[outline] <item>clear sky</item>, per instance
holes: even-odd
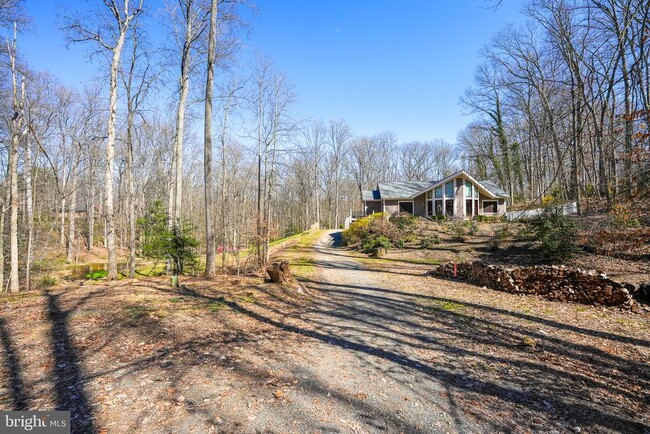
[[[252,35],[247,41],[247,53],[259,50],[272,58],[279,69],[295,81],[299,99],[298,110],[302,116],[315,119],[345,119],[357,134],[372,134],[387,130],[395,131],[400,142],[442,138],[454,144],[458,132],[470,119],[462,115],[458,100],[464,89],[472,84],[475,68],[480,61],[479,50],[494,34],[508,23],[518,24],[526,20],[520,13],[521,0],[507,0],[496,10],[488,8],[487,0],[404,0],[400,1],[370,0],[257,0],[259,14],[251,19]],[[63,34],[58,28],[57,11],[76,7],[84,0],[26,0],[26,6],[34,22],[34,32],[20,37],[19,46],[29,64],[35,69],[46,69],[66,84],[76,86],[93,79],[98,68],[87,60],[85,48],[78,46],[66,48]],[[161,0],[145,0],[145,6],[160,8]]]

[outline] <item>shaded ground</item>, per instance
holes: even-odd
[[[0,408],[53,408],[72,409],[76,432],[568,432],[650,432],[650,338],[650,316],[628,314],[489,291],[467,285],[420,276],[426,266],[390,260],[372,260],[330,245],[333,238],[326,233],[314,250],[305,242],[286,252],[311,291],[311,297],[298,297],[254,277],[224,278],[213,281],[186,279],[183,288],[174,292],[163,278],[62,287],[54,291],[3,298],[0,304]]]

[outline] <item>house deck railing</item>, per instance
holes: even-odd
[[[510,211],[506,212],[506,220],[511,221],[523,218],[533,218],[542,214],[544,208],[539,208],[535,209],[530,209],[522,211]],[[561,206],[563,216],[564,215],[571,215],[577,213],[577,202],[570,202],[572,203],[565,204]]]

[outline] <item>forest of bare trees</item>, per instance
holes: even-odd
[[[243,18],[255,12],[254,5],[220,0],[178,0],[161,9],[150,9],[146,0],[108,0],[88,3],[88,10],[66,11],[60,28],[70,44],[82,44],[101,79],[89,79],[84,87],[70,88],[46,71],[34,71],[20,52],[21,33],[31,25],[20,0],[0,0],[0,23],[3,35],[1,89],[3,122],[0,126],[3,171],[0,209],[0,288],[13,291],[30,288],[48,264],[63,256],[68,263],[108,257],[108,278],[117,278],[118,262],[128,264],[126,274],[134,276],[146,228],[139,224],[155,205],[165,209],[169,227],[189,227],[206,259],[205,275],[213,275],[218,265],[224,268],[242,248],[254,252],[258,266],[268,262],[270,241],[314,227],[340,227],[349,211],[361,208],[360,192],[379,181],[439,179],[462,167],[480,178],[491,178],[505,187],[514,201],[534,202],[549,194],[564,200],[613,202],[648,194],[650,108],[650,3],[640,0],[532,0],[526,3],[527,25],[506,27],[485,46],[474,84],[461,98],[461,105],[473,118],[454,145],[438,140],[403,143],[390,130],[361,136],[343,119],[311,119],[295,110],[299,96],[291,79],[261,52],[244,62],[239,55],[251,24]],[[148,35],[152,25],[163,29],[167,36],[161,43]]]
[[[205,275],[213,275],[218,265],[226,267],[243,248],[255,252],[257,264],[268,262],[270,241],[314,227],[339,227],[351,210],[360,210],[360,190],[374,185],[377,181],[437,179],[457,169],[454,147],[441,140],[399,144],[396,135],[388,131],[361,137],[344,119],[316,120],[299,115],[295,107],[299,96],[291,79],[261,53],[246,65],[237,57],[250,25],[242,18],[255,7],[244,3],[219,0],[181,0],[169,3],[163,10],[150,9],[146,0],[111,0],[90,2],[87,10],[65,11],[60,28],[70,44],[79,44],[88,50],[88,60],[97,66],[98,80],[90,78],[84,87],[70,88],[46,71],[32,70],[20,51],[21,33],[31,25],[20,0],[0,0],[0,24],[5,37],[1,91],[4,123],[0,126],[3,167],[0,225],[0,287],[14,291],[35,286],[52,264],[71,263],[108,258],[108,279],[118,276],[118,263],[125,263],[125,275],[134,276],[146,230],[140,221],[161,203],[170,227],[187,226],[199,241],[199,250],[206,258]],[[151,25],[166,29],[167,37],[160,45],[147,35]]]
[[[546,195],[576,201],[579,209],[587,202],[610,203],[633,200],[647,194],[650,178],[650,139],[650,3],[645,0],[532,0],[525,3],[524,12],[529,20],[521,27],[508,26],[495,36],[482,51],[483,62],[476,71],[475,84],[461,97],[461,104],[475,119],[460,134],[458,139],[463,158],[477,176],[493,178],[503,185],[515,200],[535,201]]]

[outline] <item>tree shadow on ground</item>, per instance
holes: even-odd
[[[9,382],[9,387],[13,406],[12,409],[18,411],[26,410],[30,399],[26,390],[21,369],[21,365],[18,353],[5,320],[0,317],[0,340],[5,357],[4,364],[5,371]]]
[[[84,385],[86,379],[81,367],[81,358],[74,345],[68,321],[71,313],[90,298],[93,294],[88,294],[75,305],[67,310],[62,309],[59,301],[60,295],[47,292],[46,297],[48,318],[51,324],[51,351],[54,357],[54,367],[53,378],[56,397],[56,410],[70,411],[72,432],[81,433],[91,433],[96,431],[94,426],[92,406],[86,393]]]
[[[348,289],[346,294],[334,294],[327,283],[319,287],[313,285],[309,288],[329,293],[333,297],[343,297],[340,303],[325,303],[321,306],[312,308],[308,318],[301,316],[301,326],[272,318],[278,313],[252,308],[233,302],[227,302],[231,309],[272,327],[373,358],[380,358],[407,369],[417,371],[457,392],[476,394],[494,398],[498,401],[543,414],[552,419],[562,413],[583,425],[594,425],[605,429],[641,432],[645,426],[630,417],[628,409],[616,405],[616,401],[609,403],[615,408],[607,408],[572,396],[576,390],[601,389],[628,395],[624,390],[594,381],[577,373],[548,367],[545,360],[526,361],[490,356],[462,348],[459,342],[468,341],[497,346],[522,353],[524,357],[530,357],[526,350],[518,347],[517,340],[521,334],[514,326],[505,326],[501,323],[438,309],[428,319],[445,327],[438,329],[405,319],[422,312],[422,306],[416,303],[383,297],[380,301],[371,293],[381,289],[368,287]],[[650,386],[647,367],[611,355],[587,345],[580,345],[560,339],[538,335],[547,351],[565,360],[614,373],[620,369],[626,377],[636,375],[636,380]],[[478,358],[487,362],[505,364],[514,369],[522,370],[525,374],[512,380],[519,384],[514,387],[484,378],[477,372],[457,364],[461,356]],[[450,363],[430,364],[411,356],[409,349],[424,345],[445,352]],[[373,334],[397,344],[390,347],[370,344]],[[452,329],[457,329],[453,341],[441,342],[435,337]],[[396,339],[401,334],[387,326],[401,321],[400,327],[405,328],[402,339]],[[360,307],[355,301],[375,305],[380,302],[384,304],[383,308]],[[387,333],[382,336],[376,332],[383,329]],[[484,306],[466,306],[479,309]],[[393,313],[392,318],[387,316],[388,311]],[[636,394],[628,398],[640,398]],[[206,295],[194,294],[199,298]]]

